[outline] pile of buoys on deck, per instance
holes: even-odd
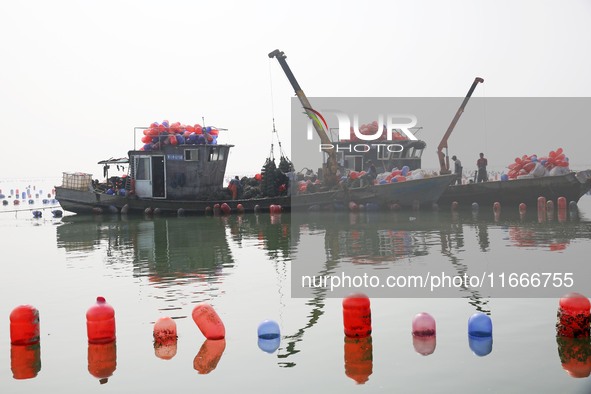
[[[140,150],[148,151],[161,149],[162,145],[216,145],[219,134],[219,129],[211,126],[203,126],[196,124],[192,126],[178,122],[170,123],[167,119],[161,123],[155,122],[150,125],[151,126],[143,131],[144,135],[141,140],[145,144]]]
[[[563,148],[558,148],[557,150],[549,152],[548,156],[539,157],[534,154],[515,158],[515,161],[507,166],[509,170],[505,177],[501,176],[501,180],[514,179],[534,178],[546,176],[553,176],[562,175],[570,172],[568,159],[563,152]]]

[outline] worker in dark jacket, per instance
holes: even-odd
[[[460,160],[454,155],[451,159],[454,161],[454,173],[456,176],[455,180],[452,183],[452,185],[456,184],[461,184],[462,182],[462,176],[463,168]]]
[[[487,168],[487,159],[485,158],[483,153],[479,153],[480,158],[477,161],[478,174],[477,178],[477,182],[484,182],[488,181]]]

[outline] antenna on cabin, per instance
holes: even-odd
[[[205,123],[204,116],[202,116],[202,124],[203,122],[202,126],[205,127]]]

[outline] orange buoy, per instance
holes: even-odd
[[[30,305],[22,305],[14,308],[10,315],[10,332],[11,344],[16,345],[31,345],[39,342],[40,338],[39,317],[39,313],[37,309]]]
[[[18,380],[25,379],[30,379],[36,377],[41,368],[40,347],[40,343],[36,343],[31,345],[11,345],[11,370],[13,374],[13,378]]]
[[[216,340],[225,338],[225,328],[221,319],[211,305],[204,303],[195,306],[192,312],[192,318],[204,336],[208,339]]]
[[[86,314],[87,324],[87,330],[88,342],[97,344],[113,342],[116,338],[115,317],[114,309],[106,302],[104,297],[99,296],[96,300],[96,304],[88,309]]]
[[[352,379],[358,384],[363,384],[369,380],[369,376],[373,373],[373,348],[371,335],[361,338],[352,338],[345,336],[344,341],[344,349],[345,375]]]
[[[216,368],[222,356],[225,349],[226,343],[225,339],[214,340],[206,339],[194,359],[193,364],[194,369],[200,373],[198,374],[208,374]]]
[[[358,293],[360,294],[354,294],[344,299],[342,303],[343,309],[343,314],[344,332],[347,337],[357,337],[361,338],[369,336],[372,333],[370,300],[366,295]]]
[[[88,343],[88,370],[90,374],[99,380],[100,384],[104,384],[108,382],[108,378],[115,372],[117,364],[116,357],[116,342],[114,341],[107,343]]]

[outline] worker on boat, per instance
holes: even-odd
[[[365,174],[362,178],[363,179],[368,181],[370,185],[373,185],[374,180],[377,178],[377,170],[375,166],[372,161],[373,160],[369,160],[365,163],[370,165],[369,166]]]
[[[238,176],[234,176],[236,177],[230,181],[228,187],[232,194],[232,199],[235,200],[241,195],[242,187],[242,185]]]
[[[462,184],[462,176],[463,168],[460,160],[455,155],[451,158],[453,162],[454,160],[454,173],[456,177],[452,183],[452,185],[458,184]]]
[[[484,182],[488,181],[487,168],[487,159],[485,158],[483,153],[479,153],[480,158],[477,161],[478,174],[477,178],[477,182]]]

